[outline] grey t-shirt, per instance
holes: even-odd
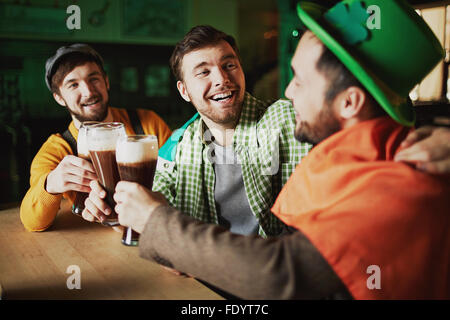
[[[213,163],[215,174],[215,196],[216,207],[219,219],[219,224],[228,228],[233,233],[245,235],[257,234],[259,225],[258,221],[252,211],[250,207],[243,182],[241,165],[238,160],[237,156],[234,152],[232,146],[224,147],[214,143],[209,146],[214,149],[211,152],[211,158]]]

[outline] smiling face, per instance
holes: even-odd
[[[187,101],[192,103],[201,115],[207,125],[210,127],[215,125],[224,128],[234,128],[238,122],[242,108],[245,91],[245,80],[243,71],[238,58],[232,47],[225,40],[221,40],[216,44],[204,47],[190,52],[184,55],[182,61],[181,68],[183,79],[177,82],[177,87],[182,97]]]
[[[316,65],[323,51],[323,45],[311,32],[307,32],[301,39],[298,45],[292,60],[291,65],[294,76],[285,91],[285,96],[291,100],[296,113],[296,122],[295,137],[300,141],[316,144],[323,140],[332,134],[340,130],[340,124],[336,115],[335,109],[335,101],[327,101],[326,97],[326,93],[328,89],[328,81],[322,72],[318,71]]]
[[[54,92],[53,96],[60,105],[67,107],[72,117],[75,122],[92,121],[102,121],[106,118],[108,110],[108,94],[109,84],[107,76],[103,74],[98,65],[94,62],[87,62],[76,67],[64,77],[59,88],[59,93]]]

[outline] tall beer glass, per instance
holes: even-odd
[[[77,143],[77,147],[78,157],[79,157],[90,162],[92,162],[90,158],[89,151],[87,145],[86,128],[99,123],[98,121],[86,121],[81,124],[78,133]],[[80,216],[84,208],[84,203],[89,194],[84,192],[76,192],[76,195],[74,203],[72,207],[72,213]]]
[[[102,224],[109,226],[114,226],[119,225],[117,215],[115,211],[115,206],[116,204],[113,198],[116,185],[120,178],[116,161],[116,144],[119,137],[126,136],[125,128],[123,123],[115,122],[108,123],[101,123],[88,127],[87,132],[88,149],[99,181],[107,193],[105,200],[110,207],[112,212]]]
[[[126,181],[135,182],[140,184],[151,190],[153,184],[153,180],[156,168],[158,153],[158,141],[156,136],[150,135],[131,135],[133,136],[121,137],[117,140],[116,153],[116,159],[121,180]],[[136,246],[138,243],[139,234],[134,231],[130,228],[125,228],[123,235],[122,242],[123,244],[131,246]]]

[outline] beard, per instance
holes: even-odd
[[[244,97],[236,96],[233,105],[227,106],[225,111],[220,109],[220,107],[205,106],[203,101],[196,102],[188,91],[188,95],[192,103],[199,113],[212,121],[217,124],[224,125],[230,125],[235,126],[239,121],[244,101]],[[239,89],[233,94],[237,95],[241,92]]]
[[[217,124],[224,125],[233,124],[233,126],[235,126],[239,120],[242,108],[242,103],[243,102],[234,104],[232,108],[225,113],[217,112],[213,111],[204,113],[202,114],[210,119],[215,123]]]
[[[91,101],[95,101],[96,99],[100,99],[100,101],[101,107],[93,113],[85,115],[83,113],[68,107],[67,108],[71,115],[81,122],[81,123],[85,121],[97,121],[101,122],[102,121],[107,117],[108,111],[108,100],[104,101],[102,97],[100,96],[96,96],[87,101],[82,104],[86,104]],[[66,104],[67,106],[67,101]]]
[[[331,104],[327,104],[325,108],[322,109],[318,115],[316,120],[314,123],[310,123],[303,121],[300,122],[300,127],[297,123],[294,135],[298,141],[307,143],[315,145],[342,129],[340,124],[337,118],[332,111]]]

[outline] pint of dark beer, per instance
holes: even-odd
[[[140,184],[151,190],[155,173],[158,154],[158,141],[156,136],[150,135],[134,135],[126,137],[119,137],[116,148],[116,158],[121,180],[126,181],[135,182]],[[123,234],[122,243],[126,245],[133,246],[137,245],[138,243],[139,234],[134,231],[130,228],[126,228]]]
[[[126,136],[125,128],[123,124],[118,122],[112,122],[108,123],[101,123],[88,127],[87,132],[87,139],[89,152],[99,181],[107,193],[105,200],[113,212],[108,217],[102,224],[109,226],[114,226],[119,225],[117,215],[114,209],[116,204],[113,198],[116,185],[120,179],[116,161],[116,144],[119,137]]]
[[[87,127],[100,123],[97,121],[86,121],[81,124],[78,132],[77,145],[78,157],[91,162],[90,156],[89,154],[89,150],[87,146],[86,129]],[[72,213],[80,216],[84,208],[84,203],[89,194],[82,192],[76,192],[76,195],[74,203],[72,207]]]

